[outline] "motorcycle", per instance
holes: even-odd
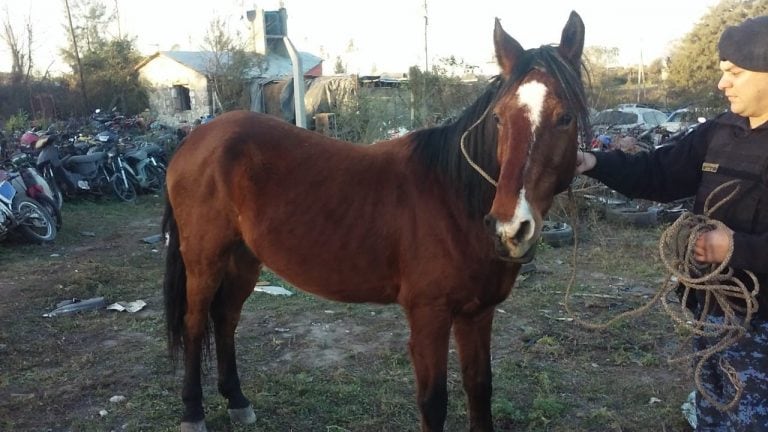
[[[137,188],[142,191],[146,191],[150,193],[158,193],[163,189],[165,182],[165,165],[159,160],[163,152],[161,148],[153,143],[138,147],[125,150],[124,157],[128,165],[126,169],[130,170],[133,179],[136,183]]]
[[[61,211],[61,207],[63,202],[63,198],[57,188],[53,188],[38,171],[32,164],[31,157],[24,153],[18,153],[11,156],[7,161],[6,166],[11,173],[11,182],[18,194],[25,195],[41,204],[49,213],[53,217],[57,230],[61,229],[63,222]]]
[[[134,202],[137,196],[137,192],[135,184],[138,182],[134,173],[124,158],[119,146],[113,146],[106,151],[108,156],[107,163],[109,180],[115,195],[121,200],[127,202]]]
[[[104,152],[96,152],[91,154],[60,156],[59,147],[55,145],[56,135],[51,135],[40,138],[36,144],[36,148],[39,152],[37,160],[37,167],[46,181],[60,189],[64,195],[71,197],[81,195],[102,196],[110,183],[110,177],[106,170],[108,155]]]
[[[124,150],[122,143],[116,143],[111,139],[104,139],[97,137],[100,143],[90,148],[87,154],[105,153],[107,157],[105,165],[107,176],[113,192],[120,200],[127,202],[133,202],[136,198],[138,181],[133,170],[123,156]]]
[[[56,237],[57,231],[55,224],[51,216],[38,202],[18,193],[12,182],[14,175],[0,169],[0,238],[4,238],[15,229],[27,240],[34,243],[41,243],[53,241]]]

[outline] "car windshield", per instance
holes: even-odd
[[[672,122],[697,122],[697,113],[693,111],[679,111],[674,113],[673,113],[667,121]]]
[[[642,115],[645,123],[656,126],[664,122],[666,119],[663,113],[653,111],[643,112]]]
[[[616,125],[633,124],[637,123],[637,115],[633,113],[619,111],[613,110],[615,111],[603,111],[598,114],[592,124],[611,125]]]

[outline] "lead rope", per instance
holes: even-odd
[[[734,388],[734,397],[727,403],[722,403],[704,387],[701,376],[705,362],[734,344],[745,334],[750,322],[758,307],[756,297],[759,291],[759,284],[753,272],[745,271],[755,285],[751,292],[741,281],[733,276],[734,272],[728,265],[733,253],[733,241],[724,261],[718,265],[702,265],[694,260],[694,246],[699,234],[726,226],[721,222],[709,218],[711,214],[738,193],[740,188],[736,186],[732,192],[710,208],[710,202],[713,196],[739,180],[734,180],[721,185],[710,194],[705,202],[704,215],[696,215],[687,212],[663,232],[659,244],[660,256],[669,273],[656,295],[646,304],[636,309],[624,312],[602,324],[586,322],[578,318],[570,308],[569,301],[576,274],[576,229],[574,229],[573,270],[566,291],[564,304],[567,313],[578,324],[591,329],[604,329],[618,321],[644,313],[660,300],[665,311],[676,324],[687,328],[696,336],[713,338],[722,337],[719,341],[705,350],[668,360],[671,364],[699,357],[694,374],[695,385],[701,395],[720,411],[730,410],[738,403],[743,393],[744,387],[735,369],[725,360],[721,358],[719,366]],[[705,292],[705,301],[698,319],[689,320],[686,310],[687,300],[694,288]],[[684,288],[679,310],[673,309],[667,297],[677,286],[671,283],[673,275]],[[706,321],[714,302],[723,310],[723,323],[715,323]],[[744,307],[733,304],[732,300],[744,301]],[[744,318],[740,320],[737,313],[743,314]],[[571,203],[576,205],[570,192]]]
[[[469,164],[473,168],[494,187],[497,187],[497,181],[495,180],[489,175],[477,164],[471,159],[466,150],[465,145],[465,139],[470,131],[477,126],[480,122],[484,120],[492,105],[489,105],[477,121],[470,126],[462,135],[460,141],[460,148],[465,159]]]

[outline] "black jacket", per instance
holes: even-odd
[[[700,126],[677,143],[651,152],[643,152],[631,155],[617,151],[593,153],[597,159],[597,166],[585,174],[632,198],[642,198],[660,202],[666,202],[695,195],[694,213],[702,213],[705,199],[717,186],[733,179],[740,179],[741,191],[723,207],[710,216],[722,222],[734,231],[734,250],[730,263],[734,269],[752,271],[757,275],[761,287],[759,315],[768,319],[768,267],[768,123],[751,130],[747,119],[728,112]],[[712,197],[715,202],[720,198]]]

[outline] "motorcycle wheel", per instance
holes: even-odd
[[[147,184],[145,189],[150,193],[160,193],[163,189],[165,185],[165,173],[161,169],[153,165],[149,165],[145,167],[146,174]]]
[[[57,183],[53,181],[49,183],[53,197],[53,202],[59,213],[61,208],[63,204],[64,199],[63,194]]]
[[[125,179],[119,175],[114,175],[110,181],[114,194],[121,200],[125,202],[134,202],[137,195],[136,190],[132,182],[127,179]]]
[[[60,187],[54,176],[52,174],[51,169],[52,168],[48,167],[43,170],[43,177],[49,185],[52,195],[53,200],[59,210],[63,206],[64,197]]]
[[[39,244],[53,241],[57,233],[56,227],[52,217],[45,208],[35,201],[29,198],[23,196],[17,195],[12,202],[12,209],[14,214],[21,222],[18,226],[19,231],[24,238],[30,242]]]
[[[42,207],[46,209],[51,216],[55,224],[57,230],[61,229],[63,221],[61,210],[52,199],[45,195],[41,194],[34,199],[40,203]]]

